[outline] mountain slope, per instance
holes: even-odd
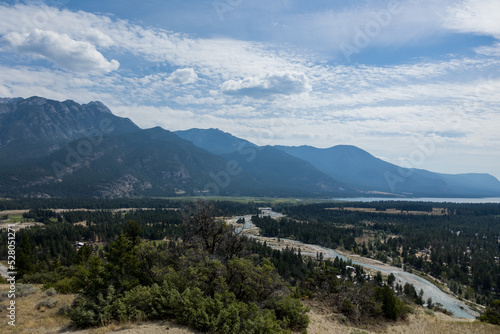
[[[20,196],[27,195],[41,197],[63,196],[70,197],[80,196],[87,197],[172,196],[181,194],[200,195],[206,194],[239,195],[239,191],[244,185],[255,183],[253,179],[243,172],[231,174],[229,179],[219,183],[213,177],[227,170],[228,162],[224,159],[199,148],[168,131],[158,128],[153,128],[115,136],[104,137],[101,143],[92,147],[84,154],[78,154],[78,146],[82,140],[75,140],[65,147],[20,169],[15,168],[2,172],[2,191],[8,190],[7,195]]]
[[[182,138],[190,141],[197,146],[215,154],[226,154],[252,147],[257,147],[256,145],[246,140],[238,138],[230,134],[217,129],[199,129],[194,129],[173,132]]]
[[[344,196],[350,193],[358,193],[346,184],[341,184],[329,176],[318,170],[308,162],[297,158],[270,146],[260,147],[250,142],[217,129],[193,129],[174,132],[183,138],[191,141],[197,146],[224,157],[228,160],[234,161],[258,182],[266,187],[266,192],[273,194],[285,194],[289,196],[305,195],[310,196],[317,196],[323,194]]]
[[[389,163],[377,158],[365,151],[354,146],[340,145],[325,149],[320,149],[308,146],[293,147],[283,146],[277,146],[280,150],[309,162],[321,171],[336,179],[350,184],[368,192],[380,192],[398,195],[413,196],[461,197],[466,196],[500,196],[500,182],[492,176],[487,174],[461,174],[455,175],[435,173],[419,169],[406,169]]]
[[[342,196],[356,192],[347,185],[343,185],[324,173],[318,170],[308,162],[297,158],[270,146],[264,147],[252,148],[253,151],[238,151],[228,154],[221,155],[229,160],[237,162],[242,168],[256,179],[260,183],[266,185],[269,191],[285,189],[290,196],[295,196],[301,194],[306,194],[309,196],[328,195],[333,195]]]

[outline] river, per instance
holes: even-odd
[[[465,303],[450,295],[442,291],[436,286],[427,280],[416,275],[405,271],[403,269],[385,264],[371,259],[365,259],[358,261],[354,258],[340,254],[335,250],[316,245],[307,244],[294,240],[280,239],[289,243],[298,245],[296,246],[304,246],[322,252],[325,258],[333,259],[338,257],[344,260],[350,260],[355,264],[387,274],[393,273],[396,278],[396,282],[401,285],[408,283],[413,284],[418,293],[421,289],[425,292],[423,296],[425,302],[431,296],[433,303],[441,303],[442,307],[452,312],[454,317],[474,319],[480,314],[475,311],[471,310]],[[251,221],[251,215],[232,217],[232,221],[234,222],[241,218],[245,219],[243,230],[256,227]],[[283,215],[272,211],[271,217],[282,217]],[[241,227],[236,231],[241,233]],[[250,237],[257,237],[254,235],[247,235]],[[308,255],[315,255],[314,252]],[[307,254],[305,251],[301,254]]]

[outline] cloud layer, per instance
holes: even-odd
[[[221,89],[224,94],[236,96],[246,96],[254,98],[267,98],[276,95],[291,95],[304,93],[310,91],[311,89],[308,79],[303,73],[283,72],[281,73],[270,73],[263,76],[246,78],[242,80],[230,80],[226,81],[222,84]]]
[[[90,42],[72,40],[67,34],[60,34],[56,32],[34,29],[30,34],[23,34],[16,32],[11,32],[5,35],[2,39],[8,46],[18,53],[23,54],[31,54],[44,57],[62,68],[77,72],[88,72],[97,71],[110,72],[118,69],[119,65],[118,61],[114,60],[108,61]]]
[[[462,150],[479,152],[484,165],[500,165],[498,125],[500,121],[500,78],[498,2],[493,0],[443,1],[408,1],[391,11],[388,1],[366,2],[358,6],[347,4],[337,11],[291,10],[299,3],[285,2],[266,8],[275,19],[268,29],[270,37],[257,36],[259,40],[235,38],[230,33],[211,38],[209,33],[190,34],[136,23],[114,16],[35,5],[0,5],[0,96],[23,96],[39,95],[60,100],[71,99],[84,103],[99,99],[121,116],[129,117],[144,127],[159,125],[171,130],[199,127],[217,127],[260,144],[306,144],[327,147],[339,144],[353,144],[390,159],[408,156],[422,138],[435,140],[439,157]],[[470,46],[470,52],[463,54],[443,54],[438,57],[410,58],[394,63],[377,63],[358,64],[346,61],[339,46],[343,43],[357,47],[359,54],[370,54],[371,47],[388,48],[379,58],[390,58],[392,49],[434,42],[434,37],[457,35],[487,35],[496,42]],[[214,24],[230,24],[252,14],[251,8],[261,2],[243,2],[225,15],[225,20]],[[427,157],[426,164],[437,167],[444,158]],[[358,41],[360,34],[369,36],[366,46]],[[467,169],[466,171],[495,171]]]

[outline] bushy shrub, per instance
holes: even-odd
[[[76,277],[64,277],[64,278],[55,282],[49,285],[53,288],[59,293],[66,294],[73,294],[78,293],[79,289],[79,286]]]
[[[47,298],[47,299],[41,301],[36,304],[35,309],[38,310],[45,308],[54,308],[57,304],[60,301],[56,299]]]
[[[99,325],[99,318],[95,313],[92,308],[86,306],[84,301],[79,301],[77,305],[72,307],[70,314],[70,318],[72,322],[76,327],[85,328]]]
[[[271,300],[269,304],[269,308],[275,311],[277,319],[286,323],[287,327],[295,330],[306,329],[309,323],[309,318],[307,314],[309,309],[303,306],[300,301],[289,296],[285,297]]]
[[[44,291],[43,296],[48,297],[49,297],[53,296],[57,294],[57,291],[52,287],[50,287],[50,288]]]
[[[493,300],[490,304],[490,306],[486,308],[485,312],[480,316],[479,315],[478,320],[498,325],[500,325],[500,300]]]
[[[232,333],[283,333],[288,332],[288,328],[302,329],[306,328],[309,320],[306,314],[308,310],[302,306],[298,300],[288,297],[273,300],[268,304],[267,309],[261,309],[254,303],[245,303],[238,300],[232,292],[215,293],[213,297],[205,294],[198,288],[188,288],[181,293],[167,283],[162,286],[155,284],[149,287],[138,286],[120,296],[114,295],[114,288],[110,285],[106,296],[100,295],[95,302],[81,296],[76,298],[70,314],[72,322],[76,327],[91,327],[100,324],[107,324],[113,321],[137,321],[161,319],[175,319],[178,323],[186,325],[203,332]]]
[[[16,283],[16,298],[18,297],[22,297],[34,294],[38,291],[39,291],[39,288],[36,287],[31,284]]]
[[[393,291],[389,286],[385,285],[385,286],[377,288],[376,293],[376,298],[382,302],[382,309],[384,316],[390,319],[395,320],[399,318],[404,318],[408,315],[409,310],[405,303],[399,298],[395,295]]]
[[[68,304],[64,303],[63,303],[59,308],[57,312],[58,315],[64,316],[66,317],[70,315],[71,308]]]

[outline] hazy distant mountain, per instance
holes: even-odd
[[[321,171],[336,179],[357,187],[365,191],[389,193],[393,194],[411,196],[435,196],[439,197],[468,196],[500,196],[500,181],[488,174],[459,174],[455,175],[435,173],[419,169],[405,169],[377,158],[365,151],[354,146],[340,145],[329,148],[323,149],[306,146],[293,147],[283,146],[276,147],[289,154],[309,162]]]
[[[253,176],[256,180],[265,185],[271,190],[285,189],[289,190],[291,195],[300,196],[300,194],[306,194],[309,196],[317,196],[322,194],[349,195],[357,192],[346,184],[342,184],[320,171],[309,163],[270,146],[239,150],[229,154],[221,155],[231,161],[237,161],[240,166],[248,173]]]
[[[404,169],[379,159],[354,146],[337,146],[327,149],[320,149],[308,146],[294,147],[261,147],[216,129],[193,129],[174,133],[158,128],[142,130],[129,119],[114,116],[108,108],[98,101],[81,105],[73,101],[59,102],[38,97],[26,98],[0,98],[0,197],[89,197],[160,196],[191,195],[232,195],[318,197],[356,196],[385,193],[400,196],[500,196],[500,182],[489,174],[441,174],[418,169]]]
[[[347,195],[355,191],[345,184],[341,184],[305,161],[290,155],[270,146],[260,147],[248,141],[234,136],[218,129],[193,129],[184,131],[176,131],[175,133],[185,139],[192,141],[195,145],[208,151],[223,156],[228,160],[235,161],[249,174],[265,187],[267,193],[274,193],[286,191],[290,195],[316,196],[322,194],[338,194]]]
[[[195,129],[180,131],[173,132],[182,138],[192,142],[197,146],[215,154],[227,154],[249,147],[256,147],[256,145],[246,140],[238,138],[230,134],[217,129],[199,129],[195,128]]]

